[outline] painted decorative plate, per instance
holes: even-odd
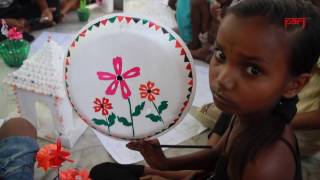
[[[104,134],[117,138],[129,140],[155,137],[166,132],[179,123],[185,116],[194,97],[195,89],[195,74],[192,61],[192,57],[186,46],[178,35],[170,29],[147,19],[139,17],[134,17],[124,14],[111,14],[92,21],[79,31],[69,47],[64,63],[65,85],[68,97],[75,111],[88,125]]]

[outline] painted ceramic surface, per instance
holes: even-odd
[[[83,120],[90,126],[105,134],[116,138],[127,139],[137,139],[154,137],[166,132],[179,123],[185,116],[193,99],[195,91],[195,75],[190,52],[182,41],[172,30],[147,19],[121,14],[112,14],[95,20],[86,25],[75,37],[68,50],[65,60],[65,85],[68,97],[74,109]]]

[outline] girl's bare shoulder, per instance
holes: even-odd
[[[282,135],[282,138],[278,140],[271,145],[266,149],[257,154],[255,160],[247,164],[244,173],[244,177],[241,179],[252,180],[270,180],[268,179],[277,180],[290,180],[294,179],[296,163],[294,157],[294,155],[289,146],[293,148],[296,154],[296,144],[295,137],[293,131],[290,126],[286,126]],[[286,144],[285,140],[286,141],[290,144]]]

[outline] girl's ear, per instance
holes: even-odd
[[[302,89],[308,82],[311,76],[309,73],[305,73],[298,76],[299,77],[294,77],[287,85],[284,92],[283,97],[287,98],[291,98],[298,94]]]

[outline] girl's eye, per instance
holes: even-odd
[[[221,50],[217,49],[214,50],[214,56],[216,60],[217,58],[218,62],[221,62],[222,63],[226,58],[224,54]]]
[[[246,72],[251,75],[256,76],[260,75],[261,73],[260,69],[256,66],[250,65],[252,66],[248,66],[246,69]]]

